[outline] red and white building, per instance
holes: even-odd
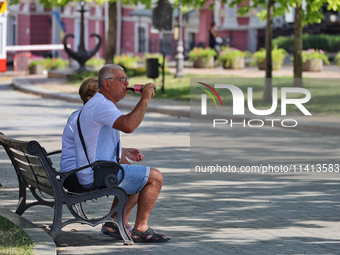
[[[60,7],[47,10],[38,1],[26,0],[17,5],[9,5],[7,16],[7,45],[61,44],[63,36],[58,16],[66,29],[65,34],[73,34],[75,39],[69,38],[67,42],[76,52],[80,39],[80,9],[79,2],[73,2],[64,7]],[[186,55],[195,45],[208,46],[208,32],[211,21],[215,20],[219,33],[226,38],[232,46],[242,50],[256,51],[257,47],[257,30],[265,28],[265,22],[261,22],[256,15],[256,10],[251,12],[245,17],[237,17],[237,7],[231,8],[217,0],[212,11],[208,9],[208,1],[206,6],[197,11],[191,11],[183,16],[183,37]],[[117,1],[117,19],[116,54],[142,54],[146,52],[160,52],[159,42],[162,37],[167,44],[166,52],[168,57],[176,56],[177,21],[178,11],[174,11],[173,30],[162,33],[152,27],[152,10],[145,10],[144,5],[130,6]],[[93,4],[86,4],[85,23],[85,48],[89,50],[95,47],[98,39],[89,37],[93,33],[99,34],[104,41],[96,57],[104,57],[106,44],[106,36],[108,29],[108,4],[98,5]],[[67,54],[63,51],[34,51],[36,55],[49,55],[67,58]],[[7,59],[12,60],[9,53]]]

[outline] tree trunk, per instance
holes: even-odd
[[[293,87],[301,87],[303,86],[302,77],[302,53],[301,55],[302,49],[302,18],[303,12],[301,3],[296,3],[295,13],[294,32],[294,83]]]
[[[271,54],[272,50],[273,25],[274,4],[274,0],[270,0],[268,1],[267,14],[266,37],[265,41],[266,47],[266,70],[265,83],[263,93],[263,101],[266,102],[271,102],[272,100],[272,58]]]
[[[114,2],[109,2],[109,24],[108,33],[107,37],[106,42],[105,56],[106,64],[112,64],[114,56],[116,44],[116,32],[117,22],[116,18],[117,14],[117,5],[116,1]]]

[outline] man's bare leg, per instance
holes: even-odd
[[[132,211],[133,207],[137,204],[138,200],[139,193],[131,195],[128,195],[128,197],[124,212],[124,223],[126,227],[126,228],[130,228],[131,226],[128,222],[130,216]],[[111,210],[117,205],[118,201],[117,197],[116,196],[111,206]],[[113,233],[116,231],[111,228],[106,226],[105,225],[105,230],[109,232]]]
[[[140,192],[138,200],[138,204],[136,220],[135,224],[134,229],[135,230],[142,233],[146,231],[149,228],[147,223],[150,213],[156,202],[162,186],[163,180],[163,176],[160,171],[151,167],[148,181],[144,187]],[[138,236],[133,236],[133,238],[138,238]],[[167,238],[166,235],[162,237]]]
[[[124,223],[126,227],[126,228],[130,228],[132,225],[129,224],[128,221],[134,206],[136,206],[138,201],[139,193],[131,195],[128,196],[128,198],[127,203],[125,207],[124,216]]]

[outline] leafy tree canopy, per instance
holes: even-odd
[[[303,12],[303,25],[314,23],[320,23],[324,17],[320,9],[326,4],[328,10],[338,11],[340,7],[340,0],[306,0],[306,6]],[[251,8],[263,7],[264,9],[258,14],[261,19],[265,21],[267,14],[267,1],[263,0],[253,0],[251,5],[245,4],[249,1],[245,0],[234,0],[230,1],[225,1],[230,4],[231,7],[237,5],[240,7],[238,11],[239,15],[243,15],[249,12]],[[289,7],[296,7],[296,4],[302,4],[302,0],[276,0],[274,7],[274,16],[281,16],[285,14],[289,9]]]

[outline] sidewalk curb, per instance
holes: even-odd
[[[27,220],[19,215],[7,209],[0,206],[0,215],[6,218],[19,227],[29,236],[31,240],[35,245],[33,248],[33,253],[37,255],[57,255],[57,249],[56,245],[53,240],[43,229]]]
[[[62,93],[56,92],[38,87],[31,84],[27,81],[26,77],[21,77],[17,78],[14,78],[12,82],[12,88],[28,93],[32,93],[46,98],[57,99],[72,102],[82,103],[78,95],[74,94]],[[188,117],[203,118],[199,111],[190,111],[190,109],[180,109],[176,108],[172,109],[167,106],[168,108],[156,106],[152,104],[148,105],[147,112],[153,112],[172,115],[182,117]],[[340,135],[340,128],[332,126],[326,124],[312,123],[303,121],[299,121],[299,124],[293,129],[314,132],[319,132],[323,133],[336,135]],[[229,114],[219,114],[213,113],[209,115],[209,118],[214,119],[233,119],[233,121],[241,121],[245,120],[246,122],[254,118],[248,116],[240,117]],[[123,102],[119,102],[118,104],[120,108],[130,109],[131,110],[135,107],[135,103]],[[283,127],[277,123],[273,123],[275,127]],[[257,117],[256,119],[260,119],[264,121],[266,119]],[[265,125],[269,125],[267,122]]]

